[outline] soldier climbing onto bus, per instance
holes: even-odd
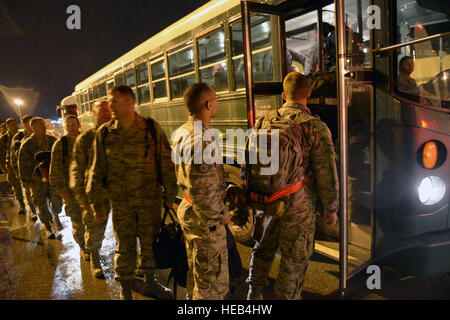
[[[275,114],[268,114],[259,119],[255,125],[256,135],[263,129],[279,129],[279,167],[278,172],[268,175],[261,174],[261,165],[247,164],[244,168],[246,182],[250,198],[250,204],[256,212],[255,218],[254,235],[257,244],[253,247],[247,283],[249,283],[248,299],[262,299],[262,288],[268,285],[268,276],[278,246],[281,251],[280,270],[274,286],[275,296],[279,299],[301,299],[301,292],[309,260],[313,252],[316,214],[316,199],[320,200],[324,209],[323,213],[329,227],[337,223],[337,211],[339,207],[339,198],[335,151],[330,132],[325,124],[317,117],[313,116],[306,105],[306,101],[310,94],[310,90],[307,84],[307,78],[298,72],[290,72],[283,81],[283,97],[286,102]],[[247,142],[247,151],[251,152],[252,144]]]
[[[39,172],[44,172],[49,169],[39,167],[40,163],[44,163],[49,161],[39,161],[45,158],[49,158],[49,154],[56,140],[55,138],[46,134],[46,131],[44,119],[39,117],[34,117],[30,122],[33,134],[23,142],[19,150],[18,162],[19,166],[19,176],[25,188],[31,188],[33,202],[37,208],[40,221],[45,225],[46,231],[46,237],[49,239],[55,239],[56,237],[51,224],[55,221],[55,227],[59,232],[63,228],[58,215],[62,210],[63,203],[61,198],[49,183],[45,176],[39,175]],[[49,201],[51,205],[51,213],[48,206]]]
[[[88,199],[94,208],[94,214],[98,222],[106,218],[106,209],[103,204],[106,199],[111,200],[113,228],[117,243],[115,258],[115,278],[121,285],[121,299],[132,299],[132,291],[136,275],[137,253],[137,236],[140,241],[141,269],[144,274],[144,292],[162,299],[173,298],[171,291],[158,283],[154,276],[155,266],[153,247],[161,221],[161,206],[172,207],[177,192],[175,172],[171,157],[170,145],[160,125],[151,119],[140,116],[134,110],[135,97],[131,88],[125,85],[120,85],[109,89],[108,96],[114,119],[104,124],[97,130],[94,145],[94,160],[90,169],[87,190]]]
[[[26,212],[25,204],[23,200],[23,196],[22,187],[20,182],[17,178],[15,171],[12,166],[12,163],[10,158],[11,148],[13,138],[18,132],[18,125],[16,119],[10,118],[6,119],[7,132],[1,137],[0,144],[0,166],[1,170],[7,174],[7,179],[13,190],[15,197],[19,203],[20,207],[19,214],[25,214]]]
[[[96,130],[103,124],[111,120],[111,112],[107,101],[101,100],[94,103],[93,108],[93,113],[96,119],[96,126],[81,133],[76,139],[73,148],[73,155],[70,167],[70,177],[69,186],[79,205],[83,210],[82,217],[82,221],[85,226],[85,247],[90,255],[91,272],[93,276],[100,279],[104,279],[104,274],[101,267],[99,254],[104,236],[107,223],[107,218],[102,221],[97,222],[94,217],[94,213],[87,196],[86,191],[86,187],[89,170],[93,160],[93,146]],[[110,209],[110,204],[109,199],[104,199],[103,206],[108,216]]]
[[[21,144],[26,138],[30,137],[33,132],[30,125],[30,122],[33,117],[32,115],[26,115],[22,117],[22,122],[24,130],[19,132],[14,136],[11,144],[10,157],[10,163],[13,170],[18,180],[21,181],[19,174],[18,159],[18,155]],[[20,182],[22,185],[22,189],[25,193],[26,198],[29,206],[31,210],[31,220],[36,221],[37,219],[37,215],[35,206],[33,203],[31,195],[31,189],[28,187],[26,187]]]

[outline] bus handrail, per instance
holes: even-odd
[[[380,42],[377,46],[373,51],[371,52],[376,54],[379,53],[396,49],[406,46],[431,40],[437,38],[448,36],[450,35],[450,32],[444,32],[446,33],[441,33],[426,37],[414,40],[409,41],[404,43],[394,45],[382,48],[382,44]]]

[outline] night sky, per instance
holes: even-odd
[[[25,104],[22,110],[22,115],[27,113],[48,118],[57,119],[56,107],[62,99],[73,92],[75,85],[152,36],[209,1],[203,0],[121,0],[117,1],[97,0],[0,0],[0,120],[10,117],[18,117],[6,98],[17,97],[17,92],[2,94],[2,88],[22,88],[33,89],[23,93]],[[69,30],[66,26],[66,22],[70,15],[66,13],[67,7],[74,4],[81,8],[81,30]],[[6,27],[5,13],[22,34],[11,38],[11,30],[15,30],[10,24]]]

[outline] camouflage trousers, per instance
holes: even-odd
[[[161,222],[161,215],[162,199],[151,199],[146,206],[130,206],[128,202],[121,202],[111,201],[113,229],[117,244],[116,247],[114,263],[115,273],[115,280],[120,281],[131,280],[135,279],[135,274],[137,262],[137,238],[139,238],[140,248],[140,258],[141,262],[140,267],[141,271],[146,275],[153,275],[156,268],[154,259],[153,244],[156,238]]]
[[[39,218],[44,225],[46,226],[47,230],[51,230],[51,223],[53,219],[52,215],[59,219],[57,216],[62,210],[63,204],[63,200],[56,192],[48,183],[40,183],[37,189],[32,189],[32,198],[33,202],[37,208]],[[51,213],[49,208],[48,203],[50,203],[51,207]]]
[[[36,213],[36,209],[34,204],[32,200],[32,193],[31,188],[28,188],[22,185],[23,188],[21,189],[25,191],[25,195],[29,208],[30,206],[31,212]]]
[[[264,224],[264,232],[261,240],[255,244],[252,250],[249,272],[247,282],[250,286],[249,297],[255,298],[260,294],[263,287],[269,285],[268,278],[275,255],[279,247],[281,254],[281,258],[278,276],[274,285],[274,292],[277,299],[290,300],[297,300],[301,299],[301,292],[309,260],[313,252],[315,227],[315,216],[311,208],[305,208],[299,212],[286,214],[281,218],[273,217],[260,212],[255,215],[255,228],[259,228],[258,224]]]
[[[23,196],[22,187],[20,181],[17,177],[14,171],[10,166],[8,169],[7,179],[13,190],[15,197],[19,203],[21,208],[25,210],[25,205],[23,200]]]
[[[80,206],[76,200],[72,200],[70,201],[64,201],[65,205],[65,212],[68,217],[70,217],[72,225],[72,232],[75,242],[79,245],[81,249],[85,250],[85,226],[83,222],[83,210]]]
[[[104,237],[110,210],[111,210],[111,205],[108,199],[104,204],[105,211],[107,214],[105,221],[100,224],[96,222],[94,215],[84,210],[83,212],[82,221],[85,227],[84,239],[85,247],[88,252],[99,252],[101,248]]]
[[[3,210],[0,213],[0,300],[12,300],[16,298],[15,288],[16,284],[15,275],[13,253],[13,244],[11,236],[9,229],[9,223],[6,218],[6,215]]]
[[[228,253],[225,227],[216,222],[212,222],[207,224],[197,223],[192,223],[192,219],[199,221],[192,207],[186,208],[181,204],[177,212],[184,233],[185,239],[189,270],[187,276],[187,282],[186,287],[189,297],[195,300],[223,300],[228,292],[229,286]]]

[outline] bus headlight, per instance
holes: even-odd
[[[423,205],[432,205],[438,203],[444,196],[446,191],[446,187],[444,181],[440,177],[434,176],[428,176],[423,179],[420,184],[418,188],[418,192],[420,201]]]

